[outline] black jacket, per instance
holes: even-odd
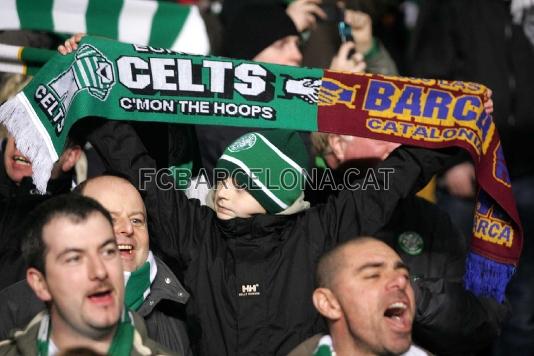
[[[468,251],[465,238],[452,222],[448,214],[435,205],[414,195],[400,200],[388,223],[374,235],[394,249],[409,267],[416,296],[416,313],[414,321],[413,334],[414,342],[434,353],[441,355],[463,355],[480,350],[492,343],[495,337],[499,335],[502,324],[510,309],[507,304],[502,305],[490,298],[478,297],[463,288],[463,278],[465,271],[465,261]],[[328,173],[333,179],[333,188],[348,178],[353,182],[359,176],[363,178],[372,166],[365,163],[366,167],[359,166],[357,162],[349,162],[346,167],[318,174],[317,180]],[[324,189],[320,191],[308,189],[305,196],[314,204],[324,203],[331,196],[335,196],[338,191]],[[357,168],[360,175],[350,174],[348,168]]]
[[[188,356],[192,355],[188,336],[184,321],[185,313],[184,306],[190,296],[173,273],[161,260],[155,257],[158,270],[154,281],[151,286],[150,293],[136,313],[143,318],[150,338],[180,355]],[[46,308],[45,304],[39,300],[26,281],[22,280],[6,288],[0,292],[0,340],[8,339],[13,329],[22,329],[37,314]]]
[[[17,186],[7,175],[4,165],[4,151],[0,152],[0,277],[0,290],[20,280],[25,278],[25,264],[21,255],[21,236],[24,228],[23,223],[28,213],[35,207],[42,202],[55,195],[69,192],[72,186],[73,174],[71,172],[61,175],[58,179],[50,180],[47,187],[47,193],[43,195],[39,194],[32,182],[31,177],[25,177]]]
[[[534,173],[534,150],[525,147],[525,143],[530,141],[534,133],[534,47],[526,37],[521,25],[513,25],[510,13],[510,1],[498,0],[427,0],[422,2],[417,25],[413,35],[410,53],[411,74],[420,77],[454,80],[472,81],[484,84],[493,90],[494,111],[493,116],[501,138],[503,148],[510,174],[515,177]]]
[[[448,215],[435,205],[415,196],[413,196],[401,201],[397,209],[386,227],[375,235],[394,248],[406,264],[410,267],[416,299],[416,311],[413,330],[414,342],[435,354],[444,355],[465,355],[486,348],[499,334],[504,320],[510,311],[508,305],[499,303],[491,298],[478,297],[463,288],[463,280],[467,252],[464,237],[453,225]],[[411,235],[414,240],[420,237],[423,242],[421,254],[414,254],[414,249],[407,248],[402,242],[402,238]]]
[[[188,321],[195,320],[200,334],[200,355],[285,355],[300,342],[325,327],[312,304],[311,297],[314,286],[314,268],[319,257],[338,242],[352,238],[360,234],[374,234],[387,222],[398,201],[412,192],[411,186],[421,187],[443,162],[444,154],[415,148],[401,148],[390,156],[386,164],[396,170],[392,175],[389,190],[369,191],[344,191],[324,205],[291,216],[277,215],[259,215],[245,219],[219,220],[210,208],[199,205],[198,201],[189,201],[181,191],[158,188],[155,177],[148,181],[143,178],[141,188],[147,189],[145,198],[152,238],[167,255],[179,265],[184,274],[184,283],[192,295],[188,308]],[[155,165],[130,126],[117,122],[109,122],[90,137],[95,149],[100,152],[107,164],[128,175],[135,184],[139,184],[139,168],[149,169]]]

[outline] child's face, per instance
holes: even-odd
[[[214,200],[214,206],[218,218],[222,220],[229,220],[237,217],[246,218],[256,214],[266,214],[266,211],[259,203],[246,189],[237,187],[231,177],[218,182]]]

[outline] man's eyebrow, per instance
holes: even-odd
[[[56,256],[56,260],[58,260],[62,258],[65,255],[69,253],[82,253],[84,250],[80,248],[66,248],[60,253]]]
[[[110,244],[117,245],[116,240],[116,239],[114,236],[109,238],[100,245],[99,248],[102,248]]]
[[[384,266],[384,263],[382,262],[368,262],[357,268],[356,273],[359,273],[366,269],[373,268],[380,268]]]
[[[56,256],[56,260],[60,259],[60,258],[66,254],[71,253],[83,253],[85,250],[82,248],[78,248],[72,247],[74,248],[67,248],[60,253]],[[99,249],[100,249],[110,244],[116,245],[116,238],[113,236],[104,241],[101,245],[100,243]]]
[[[402,261],[397,261],[394,268],[396,270],[400,269],[404,269],[409,273],[410,273],[410,269],[408,265],[407,265]]]
[[[142,211],[135,211],[129,214],[130,216],[137,215],[143,215],[144,217],[145,213]]]

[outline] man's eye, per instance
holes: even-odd
[[[364,279],[375,279],[379,277],[381,275],[377,274],[372,274],[364,276]]]
[[[133,218],[132,220],[131,218],[131,223],[135,225],[144,225],[144,220],[142,219],[137,218]]]
[[[105,256],[111,257],[116,255],[118,251],[119,250],[115,247],[111,248],[108,248],[104,249],[103,254]]]
[[[71,264],[79,262],[81,259],[82,258],[78,255],[71,255],[73,256],[68,256],[65,260],[66,263]]]

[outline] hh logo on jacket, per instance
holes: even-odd
[[[255,283],[257,284],[245,284],[241,285],[241,291],[237,295],[241,297],[246,296],[259,296],[260,294],[259,287],[259,283]]]

